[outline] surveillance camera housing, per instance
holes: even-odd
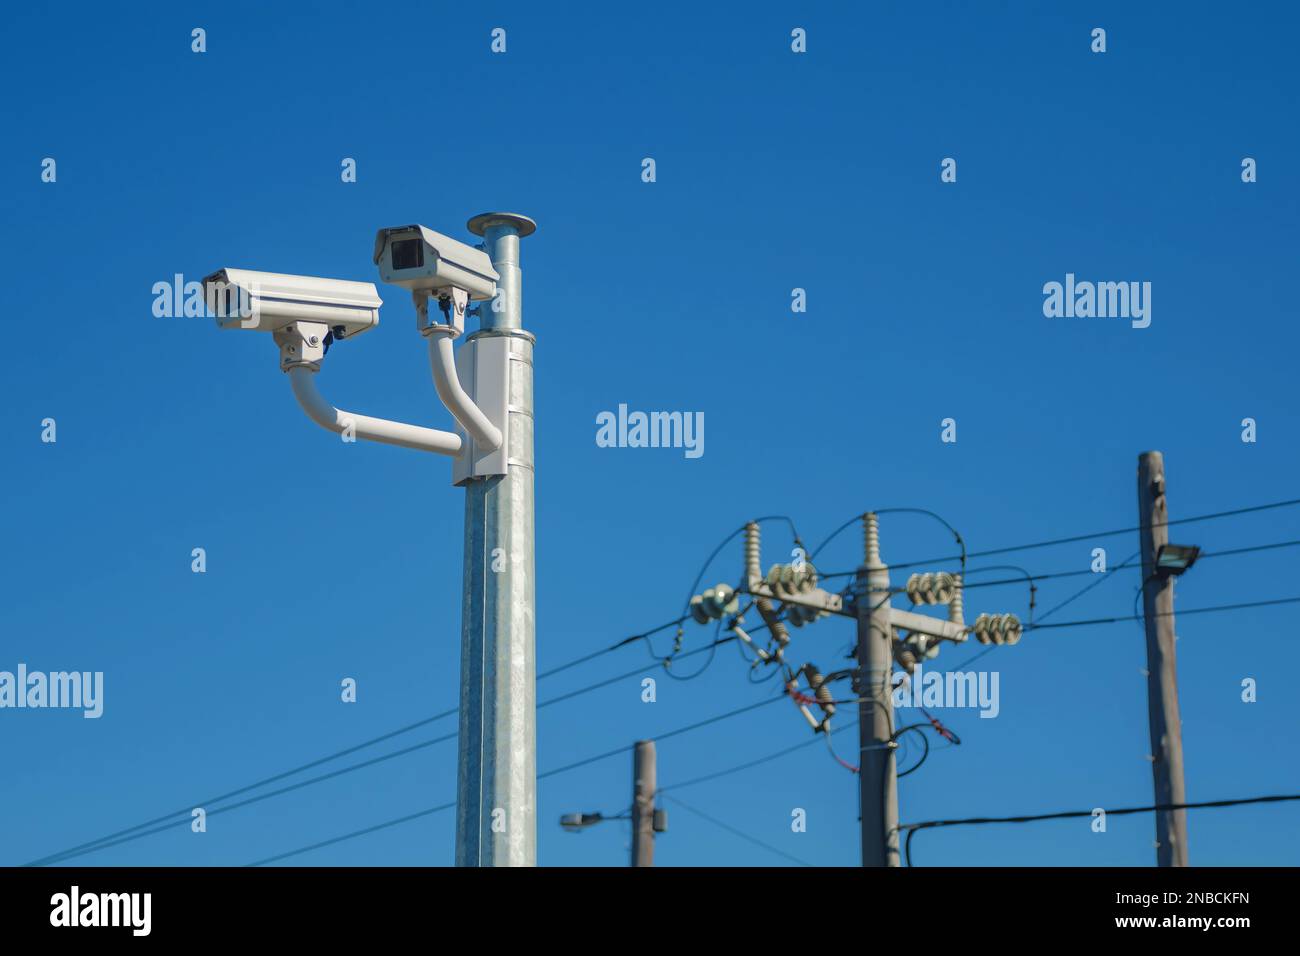
[[[378,325],[381,301],[374,283],[223,268],[203,279],[206,304],[221,328],[240,328],[277,333],[298,322],[323,323],[337,340],[350,337]]]
[[[377,232],[373,256],[383,282],[435,296],[457,289],[466,293],[471,300],[484,300],[493,298],[499,277],[486,253],[420,225],[409,225],[382,229]]]

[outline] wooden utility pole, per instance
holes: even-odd
[[[655,745],[652,740],[636,741],[634,752],[634,793],[631,811],[632,833],[631,867],[652,867],[654,852],[654,811],[656,795],[656,758]]]
[[[1138,495],[1144,611],[1148,666],[1148,705],[1155,803],[1161,805],[1186,803],[1180,716],[1177,688],[1174,609],[1174,576],[1157,570],[1156,559],[1160,547],[1168,543],[1165,481],[1162,452],[1153,451],[1140,454],[1138,465]],[[1157,865],[1162,866],[1188,866],[1186,815],[1184,810],[1156,811]]]
[[[859,770],[862,865],[867,868],[900,865],[898,823],[897,772],[893,742],[893,705],[891,676],[893,665],[889,570],[880,557],[877,516],[870,513],[864,516],[865,560],[857,574],[856,595],[860,762]]]

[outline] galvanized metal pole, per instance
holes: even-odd
[[[1174,580],[1172,575],[1158,573],[1155,562],[1160,546],[1168,543],[1167,514],[1163,457],[1159,451],[1140,454],[1138,469],[1138,495],[1147,654],[1149,723],[1156,804],[1186,804],[1180,717],[1177,686],[1174,618],[1173,614]],[[1158,866],[1188,866],[1186,810],[1156,811],[1156,837]]]
[[[657,783],[656,754],[654,742],[650,740],[636,741],[634,753],[633,783],[634,789],[632,809],[632,838],[631,867],[652,867],[654,854],[654,808]]]
[[[537,225],[525,216],[492,212],[471,218],[467,228],[484,239],[483,245],[500,277],[498,300],[480,304],[480,330],[469,337],[504,336],[510,339],[507,475],[470,480],[466,487],[456,859],[457,866],[531,866],[536,864],[535,603],[533,421],[533,336],[522,328],[521,275],[519,265],[519,239],[534,232]]]
[[[892,640],[889,569],[880,559],[877,516],[870,513],[864,516],[865,562],[859,569],[856,580],[857,638],[860,757],[859,777],[862,862],[863,867],[898,866],[900,862],[898,825],[897,772],[893,743],[892,664]]]

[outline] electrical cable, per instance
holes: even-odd
[[[543,673],[538,679],[546,677],[614,650],[633,642],[645,638],[652,634],[676,625],[682,622],[686,618],[679,618],[648,631],[626,638],[619,642],[593,654],[587,655],[570,663]],[[1041,625],[1042,619],[1055,612],[1102,582],[1106,578],[1100,577],[1085,588],[1073,595],[1065,601],[1046,612],[1040,618],[1040,623],[1031,623],[1026,626],[1026,630],[1031,629],[1036,629],[1042,626],[1058,627],[1079,626],[1101,623],[1113,623],[1123,620],[1119,618],[1109,619],[1098,619],[1086,621],[1067,622],[1051,625]],[[1226,550],[1217,552],[1207,552],[1200,557],[1235,555],[1279,548],[1300,545],[1300,539]],[[690,680],[702,673],[704,667],[692,675],[685,677],[679,677],[671,672],[666,665],[676,657],[686,657],[706,650],[710,652],[710,658],[705,667],[712,662],[713,654],[716,650],[717,644],[736,639],[733,637],[718,639],[715,632],[715,640],[706,648],[702,648],[671,656],[661,660],[665,667],[666,671],[679,680]],[[583,688],[554,699],[538,704],[539,708],[558,701],[568,699],[609,684],[622,680],[640,673],[640,669],[605,680],[588,688]],[[1191,609],[1180,612],[1188,614],[1227,610],[1234,610],[1254,606],[1264,606],[1277,603],[1292,603],[1300,599],[1282,599],[1278,601],[1264,602],[1252,602],[1248,604],[1229,605],[1199,609]],[[209,802],[215,802],[257,787],[271,781],[285,777],[300,771],[327,761],[335,757],[328,757],[312,763],[261,782],[219,797]],[[376,738],[375,742],[391,737],[445,716],[456,713],[454,711],[449,711],[393,732],[381,738]],[[121,831],[113,836],[120,836],[151,825],[181,814],[188,815],[190,810],[186,809],[138,826],[125,831]],[[1132,566],[1133,559],[1139,556],[1141,552],[1136,552],[1120,564],[1109,570],[1106,575],[1112,574],[1120,570]],[[1224,512],[1213,515],[1201,516],[1193,518],[1181,519],[1182,521],[1205,520],[1214,517],[1220,517],[1232,514],[1243,513],[1239,510],[1235,512]],[[1083,573],[1096,573],[1091,571],[1082,572],[1076,571],[1074,572],[1062,572],[1058,574],[1036,576],[1040,580],[1048,577],[1065,576]],[[961,665],[963,666],[991,651],[995,645],[991,645]],[[721,551],[721,548],[738,534],[743,531],[743,527],[734,533],[715,551],[714,556]],[[1016,581],[1008,581],[1006,582],[978,582],[968,586],[975,587],[997,583],[1020,583]],[[1265,508],[1284,506],[1290,502],[1283,502],[1273,505],[1259,506],[1255,509],[1245,509],[1248,510],[1261,510]],[[344,755],[368,745],[369,741],[342,752],[338,756]],[[775,676],[776,671],[772,671],[769,677],[754,682],[751,673],[750,677],[751,683],[761,683]],[[707,568],[707,564],[697,576],[696,588],[704,573]],[[1019,568],[1031,581],[1031,588],[1035,577]],[[1144,620],[1141,615],[1133,614],[1132,619],[1139,621]],[[784,516],[770,516],[762,520],[772,520],[781,518]],[[855,518],[837,530],[836,534],[854,520],[860,520]],[[792,530],[797,537],[797,533],[794,529],[793,522],[790,522]],[[954,530],[944,522],[936,516],[934,516],[952,530]],[[851,703],[854,701],[844,701],[836,703]],[[64,854],[56,854],[55,857],[62,857]],[[889,509],[893,510],[914,510],[912,509]],[[40,865],[41,861],[36,863],[27,865]],[[988,568],[979,570],[992,570],[996,568]],[[72,849],[81,849],[85,846]],[[787,517],[783,520],[790,521]],[[885,512],[876,512],[880,514]],[[954,535],[958,533],[953,531]],[[110,839],[113,837],[103,838]]]
[[[971,586],[968,582],[970,575],[996,570],[1011,570],[1018,571],[1029,585],[1029,598],[1027,620],[1032,623],[1036,606],[1036,599],[1037,591],[1036,578],[1023,568],[1013,565],[995,565],[972,569],[965,569],[961,576],[961,588],[963,592]],[[979,586],[979,581],[973,586]]]
[[[209,807],[222,801],[280,780],[457,713],[459,709],[452,709],[284,772],[174,812],[28,862],[21,866],[45,866],[156,834],[190,821],[193,807]],[[456,737],[453,733],[295,784],[249,800],[207,811],[209,816],[331,779],[344,773],[374,765]],[[560,695],[538,703],[536,708],[541,709],[643,673],[646,668],[642,667]],[[679,655],[685,657],[704,652],[710,648],[697,648]],[[717,643],[725,643],[737,639],[730,635]]]
[[[671,661],[680,655],[681,642],[684,632],[679,625],[690,617],[690,601],[698,592],[705,573],[722,550],[738,536],[744,533],[750,522],[757,525],[771,521],[783,521],[789,526],[795,547],[802,551],[806,551],[793,520],[787,515],[768,515],[753,519],[731,533],[713,550],[699,570],[687,595],[682,616],[677,623],[678,629],[672,653],[663,659],[665,672],[672,679],[684,682],[698,678],[712,663],[716,654],[711,652],[709,658],[695,673],[685,676],[679,676],[671,668]],[[652,657],[656,657],[652,646],[647,638],[646,644]],[[716,642],[712,647],[716,652]]]
[[[411,753],[454,738],[458,735],[454,733],[415,744],[398,751],[383,755],[269,792],[257,795],[235,803],[205,810],[205,819],[288,793]],[[62,863],[67,860],[130,842],[174,828],[189,820],[175,820],[168,823],[114,840],[98,841],[87,847],[74,852],[70,851],[24,865],[29,866],[46,865],[50,862]]]
[[[458,709],[451,709],[413,723],[318,759],[217,796],[202,802],[198,805],[207,805],[216,803],[278,781],[373,745],[455,714]],[[80,855],[79,851],[100,848],[100,844],[134,833],[179,816],[189,817],[192,807],[187,807],[111,834],[67,849],[24,865],[42,865],[75,855]],[[625,638],[614,644],[539,674],[537,678],[539,680],[552,676],[570,668],[597,658],[632,643],[643,640],[650,646],[649,638],[654,634],[680,624],[690,615],[685,615],[652,629]],[[964,543],[962,543],[963,554],[956,557],[939,560],[963,560],[967,557],[983,556],[1082,540],[1131,532],[1141,530],[1140,526],[1136,528],[1129,528],[1089,535],[1082,535],[1025,545],[990,550],[966,554]],[[1164,524],[1171,525],[1221,518],[1300,504],[1300,499],[1290,500],[1179,519]],[[1234,555],[1300,545],[1300,539],[1247,547],[1202,553],[1201,559],[1212,557]],[[1212,612],[1299,602],[1299,597],[1204,608],[1186,610],[1179,613],[1187,614]],[[574,697],[586,692],[626,678],[641,671],[637,670],[599,683],[539,704],[539,707]],[[724,643],[737,638],[731,637],[715,641],[707,647],[656,659],[667,669],[673,659],[707,651],[714,652],[719,643]],[[1032,624],[1032,628],[1082,626],[1094,624],[1121,622],[1127,618],[1103,618],[1083,621],[1065,622],[1053,625]],[[717,548],[697,577],[695,589],[711,561],[722,549],[728,543],[744,530],[743,525]],[[789,524],[797,544],[799,537],[792,520],[785,516],[765,516],[757,521],[774,520],[784,520]],[[1074,571],[1048,575],[1037,575],[1038,579],[1091,572]],[[1003,583],[1019,583],[1009,580],[1004,582],[978,582],[969,587],[988,586]],[[832,538],[855,521],[860,520],[861,516],[857,516],[832,533]],[[930,512],[924,512],[931,515],[942,522],[960,540],[960,536],[942,519]],[[911,562],[905,565],[893,565],[897,568],[918,565],[932,562]],[[923,512],[924,509],[886,509],[890,511],[912,511]],[[1099,580],[1068,600],[1072,600],[1100,582]],[[993,645],[974,656],[978,657],[993,650]],[[818,553],[829,541],[829,537],[812,554]],[[344,772],[370,764],[370,762],[339,771]],[[690,677],[676,677],[680,680],[688,680],[698,676],[698,672]],[[394,754],[377,759],[388,759],[406,751],[400,751]],[[436,740],[417,745],[418,748],[438,741]],[[1128,566],[1127,561],[1111,571]],[[856,572],[844,572],[841,574],[856,574]],[[828,578],[837,575],[821,575]],[[1135,619],[1142,619],[1134,614]]]
[[[1043,614],[1039,616],[1039,622],[1058,611],[1110,578],[1114,573],[1122,568],[1130,566],[1131,562],[1140,555],[1140,550],[1131,555],[1117,567],[1105,573],[1098,572],[1098,579],[1090,583]],[[959,670],[994,650],[998,645],[991,644],[952,669]]]
[[[1300,499],[1290,499],[1272,503],[1192,516],[1161,523],[1134,526],[1106,531],[1060,538],[1025,544],[965,553],[964,558],[984,557],[1063,544],[1090,540],[1143,531],[1148,528],[1165,527],[1235,516],[1291,506],[1300,505]],[[890,565],[894,569],[925,565],[932,565],[959,560],[962,555]]]
[[[856,515],[835,529],[809,556],[810,561],[828,545],[837,536],[856,522],[864,520],[867,513],[873,513],[877,515],[896,513],[914,513],[926,515],[933,518],[943,524],[948,531],[953,534],[956,542],[961,549],[961,563],[964,569],[966,554],[966,547],[962,537],[951,524],[934,512],[926,509],[914,508],[887,508]]]
[[[344,835],[284,853],[246,865],[256,866],[282,859],[416,819],[455,806],[451,803],[431,808]],[[781,700],[783,697],[773,697],[669,731],[648,739],[657,742],[695,730]],[[624,745],[538,774],[537,780],[544,779],[631,751],[632,747]],[[661,793],[667,788],[659,788]]]
[[[740,708],[717,715],[646,739],[656,743],[768,705],[783,699],[778,696],[746,705]],[[631,750],[630,746],[625,745],[620,747],[573,762],[538,774],[539,780],[585,766]]]
[[[1132,616],[1137,624],[1139,630],[1143,630],[1146,622],[1145,611],[1145,606],[1143,606],[1141,615],[1138,611],[1139,604],[1144,596],[1147,584],[1157,576],[1157,572],[1154,571],[1143,579],[1137,588],[1135,589],[1132,610]]]
[[[190,819],[193,807],[206,807],[294,775],[444,718],[458,713],[458,708],[453,708],[326,756],[211,798],[193,803],[186,807],[91,841],[86,842],[26,863],[22,866],[41,866],[78,855],[83,851],[109,840],[113,840],[179,817]]]
[[[908,867],[912,866],[910,847],[912,836],[919,830],[939,827],[1010,823],[1019,824],[1046,820],[1089,817],[1094,815],[1093,809],[1007,817],[983,817],[927,821],[900,825],[898,829],[907,831],[905,855]],[[1105,810],[1106,816],[1117,816],[1162,811],[1232,807],[1244,805],[1293,801],[1300,800],[1300,794],[1285,794],[1236,799],[1176,804],[1166,804]]]
[[[740,838],[805,867],[812,867],[813,865],[789,853],[763,841],[707,814],[686,804],[678,798],[669,796],[665,799],[708,821]]]
[[[1206,613],[1300,603],[1300,596],[1291,597],[1180,610],[1176,611],[1179,616]],[[1033,630],[1119,623],[1142,619],[1140,615],[1132,615],[1104,618],[1089,619],[1046,624],[1035,624]],[[1173,616],[1174,612],[1158,612],[1152,617]]]
[[[657,792],[662,793],[668,790],[675,790],[709,781],[761,765],[817,743],[819,735],[813,735],[798,743],[769,754],[723,770],[713,772],[664,787],[659,787]],[[834,735],[856,727],[856,724],[845,724],[829,731],[829,735]]]
[[[1300,539],[1293,539],[1287,541],[1216,551],[1201,552],[1196,560],[1237,555],[1281,548],[1300,546]]]
[[[924,748],[921,756],[915,764],[903,771],[896,773],[896,779],[901,779],[913,772],[919,769],[929,756],[930,750],[929,738],[919,726],[905,728],[900,733],[909,731],[917,733],[923,742]]]
[[[649,645],[649,637],[659,632],[678,625],[688,619],[690,615],[685,615],[651,629],[625,638],[609,646],[593,652],[538,674],[536,679],[541,680],[582,664],[628,645],[639,640],[645,640]]]
[[[687,596],[687,600],[684,606],[683,620],[689,617],[689,610],[690,598],[696,594],[707,570],[713,561],[732,540],[744,533],[749,521],[731,533],[713,550],[699,570]],[[784,515],[771,515],[753,519],[753,523],[758,524],[775,520],[783,521],[789,525],[796,547],[803,548],[802,542],[795,526],[791,518]]]
[[[1285,541],[1214,551],[1202,551],[1197,558],[1198,561],[1214,558],[1241,555],[1283,548],[1300,546],[1300,538]],[[1130,560],[1101,572],[1094,571],[1090,568],[1037,574],[1031,575],[1035,581],[1074,576],[1098,574],[1108,574],[1138,564]],[[1023,579],[1012,579],[1008,578],[989,581],[970,582],[963,585],[965,590],[977,588],[999,586],[1023,583]],[[854,576],[859,573],[858,569],[830,572],[818,571],[819,577],[825,579]],[[967,576],[991,568],[967,569]],[[895,593],[904,593],[905,587],[894,588]],[[908,565],[894,565],[890,567],[901,567],[912,566]]]
[[[258,867],[317,849],[332,845],[443,811],[455,808],[455,801],[430,808],[402,817],[326,840],[269,857],[244,865],[248,867]]]

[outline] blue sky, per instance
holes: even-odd
[[[331,439],[297,409],[269,338],[152,314],[152,284],[227,266],[377,281],[369,256],[376,227],[417,221],[463,239],[465,219],[488,209],[518,210],[540,223],[523,245],[525,326],[536,334],[538,669],[556,666],[677,615],[700,563],[726,534],[754,515],[790,514],[810,544],[866,508],[930,507],[979,550],[1134,525],[1136,455],[1164,451],[1172,518],[1296,497],[1300,442],[1294,411],[1296,214],[1296,12],[1284,4],[747,4],[741,7],[490,4],[391,7],[227,3],[6,9],[4,190],[5,346],[1,352],[0,669],[104,671],[106,714],[0,710],[0,864],[20,863],[203,800],[455,706],[463,497],[442,458]],[[1143,633],[1130,623],[1038,632],[979,661],[1001,675],[1000,717],[944,712],[961,739],[899,785],[903,821],[1150,803]],[[1188,797],[1203,800],[1297,791],[1294,605],[1180,618],[1178,650]],[[274,799],[82,858],[86,864],[245,864],[455,799],[455,744],[446,743]],[[858,863],[856,780],[817,746],[680,792],[690,806],[814,865]],[[695,681],[660,679],[657,703],[642,703],[638,675],[540,712],[538,766],[543,771],[765,699],[729,645]],[[447,428],[405,292],[384,286],[380,328],[331,352],[321,386],[335,403],[367,413]],[[918,864],[1151,864],[1152,821],[1114,817],[1103,836],[1080,821],[928,831],[914,843]],[[624,865],[626,825],[561,833],[560,813],[627,807],[631,752],[541,781],[539,859],[545,865]],[[778,702],[660,744],[660,784],[701,776],[799,743],[809,733],[793,706]],[[1282,805],[1190,813],[1190,855],[1194,864],[1296,864],[1295,810]],[[1178,585],[1180,609],[1296,595],[1296,550],[1206,560]],[[453,814],[443,813],[294,858],[300,864],[450,864]],[[1041,287],[1071,272],[1083,279],[1152,282],[1152,323],[1043,317]],[[595,416],[618,407],[705,413],[706,451],[597,448]],[[662,865],[788,863],[671,803],[671,830],[657,841]],[[1300,508],[1185,526],[1175,537],[1215,550],[1300,538]],[[1138,548],[1136,534],[991,558],[1041,573],[1085,568],[1096,545],[1116,564]],[[900,563],[952,553],[943,528],[913,515],[882,517],[884,559]],[[1054,616],[1056,621],[1131,614],[1137,572],[1120,572]],[[636,646],[540,682],[540,700],[654,663]],[[840,667],[853,625],[834,619],[796,633],[798,658]],[[967,611],[1026,611],[1023,587],[971,590]],[[827,548],[824,569],[851,569],[860,559],[856,530]],[[339,766],[454,730],[449,719],[360,754]],[[740,577],[739,542],[708,569],[707,584]],[[1043,582],[1040,611],[1072,595],[1088,578]],[[766,563],[789,555],[788,534],[768,524]],[[357,704],[339,702],[340,679],[359,681]],[[703,646],[713,631],[689,626],[685,649]],[[507,53],[489,52],[492,28],[507,29]],[[1089,52],[1092,28],[1107,29],[1107,53]],[[790,52],[792,28],[807,29],[808,53]],[[958,160],[957,183],[939,182],[944,157]],[[1242,158],[1258,160],[1258,183],[1241,182]],[[340,182],[342,158],[357,159],[358,182]],[[207,53],[190,52],[192,28],[207,29]],[[808,312],[791,313],[792,288],[807,289]],[[57,159],[57,183],[41,183],[42,158]],[[791,809],[807,810],[807,833],[791,833]],[[190,573],[194,547],[207,550],[208,572]],[[1258,442],[1241,442],[1242,418],[1258,421]],[[57,419],[57,444],[40,442],[44,418]],[[1245,677],[1258,680],[1258,703],[1240,701]],[[656,159],[657,182],[641,182],[642,158]],[[957,420],[957,443],[939,441],[946,417]],[[940,663],[961,663],[971,648],[945,649]]]

